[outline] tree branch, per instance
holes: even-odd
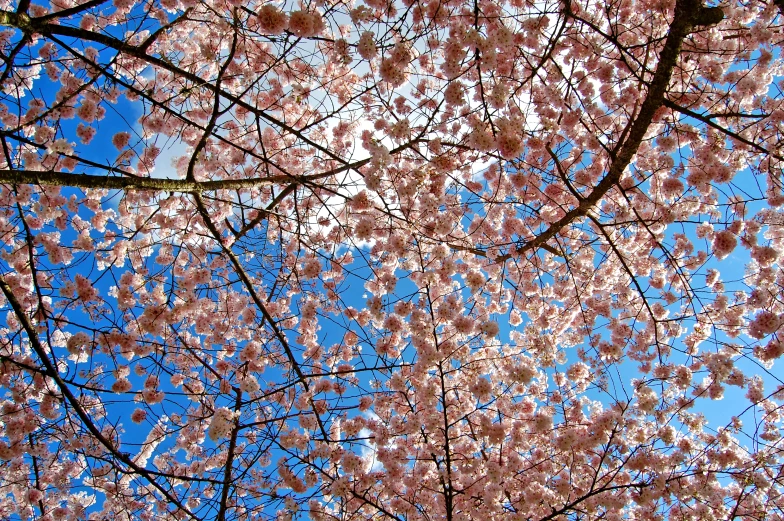
[[[706,8],[701,5],[698,0],[677,0],[673,19],[663,48],[660,54],[658,65],[649,86],[647,95],[625,141],[610,166],[606,175],[591,193],[582,198],[577,206],[537,236],[519,247],[512,253],[496,257],[496,262],[504,262],[514,255],[523,255],[533,249],[538,248],[557,235],[562,229],[576,220],[585,216],[620,180],[624,171],[631,162],[652,122],[656,111],[664,104],[666,91],[679,57],[684,38],[697,26],[716,23],[717,15],[724,15],[719,11],[705,12]]]
[[[163,178],[125,177],[117,177],[99,176],[58,172],[49,172],[22,170],[0,170],[0,183],[9,184],[25,184],[51,186],[67,186],[79,188],[109,189],[118,190],[146,190],[191,193],[199,193],[218,190],[232,190],[258,187],[272,184],[298,182],[290,176],[284,175],[249,179],[205,181],[192,181]]]
[[[712,117],[727,117],[726,115],[708,116],[698,113],[685,107],[683,107],[669,100],[664,100],[663,105],[686,116],[691,117],[717,130],[731,138],[747,145],[762,153],[767,154],[784,162],[784,156],[777,154],[754,142],[743,137],[739,134],[723,127],[711,120]],[[742,117],[746,117],[743,115],[736,115]]]
[[[111,441],[107,439],[94,423],[77,398],[59,375],[57,369],[53,364],[40,341],[35,327],[3,276],[0,276],[0,289],[9,303],[17,319],[25,331],[33,351],[38,355],[48,374],[56,384],[64,397],[73,408],[82,423],[92,436],[102,445],[118,460],[144,478],[163,495],[166,500],[193,519],[197,519],[193,513],[179,500],[154,479],[145,469],[137,464],[127,455],[117,450]]]

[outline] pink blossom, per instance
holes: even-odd
[[[465,102],[464,97],[464,89],[461,83],[456,80],[454,80],[448,84],[444,92],[444,98],[447,103],[451,105],[461,105]]]
[[[505,129],[496,134],[496,145],[501,156],[506,159],[515,159],[522,153],[523,147],[522,137],[512,129]]]
[[[114,6],[118,9],[124,11],[129,11],[132,7],[134,5],[134,1],[132,0],[114,0]]]
[[[283,33],[288,27],[288,20],[285,14],[280,11],[276,6],[268,3],[262,6],[259,10],[257,14],[260,29],[262,33],[275,35]]]
[[[407,75],[404,66],[390,58],[386,58],[381,61],[379,69],[379,73],[382,80],[389,83],[393,86],[399,86],[406,82]]]
[[[131,419],[133,422],[138,424],[143,422],[146,418],[147,417],[147,413],[144,409],[136,408],[131,415]]]
[[[752,403],[758,403],[765,399],[763,387],[763,380],[758,376],[754,376],[756,377],[751,378],[748,384],[746,396]]]
[[[684,191],[684,185],[679,179],[671,177],[667,177],[662,182],[662,193],[664,197],[669,199],[678,197],[682,195]]]
[[[777,331],[781,325],[782,321],[780,316],[770,311],[764,310],[759,313],[749,325],[749,334],[755,338],[761,338]]]
[[[753,246],[751,254],[752,258],[756,260],[762,267],[767,267],[775,263],[778,257],[778,252],[773,247],[767,246]]]
[[[361,217],[354,229],[354,232],[357,238],[361,240],[369,240],[372,236],[374,229],[374,220],[370,217]]]
[[[474,331],[475,321],[471,318],[467,316],[460,316],[453,321],[453,325],[458,332],[465,335],[470,334]]]
[[[321,270],[321,262],[316,258],[312,258],[305,261],[304,266],[302,271],[302,275],[306,278],[317,278]]]
[[[81,123],[79,123],[77,127],[76,133],[80,140],[82,144],[89,144],[92,140],[96,133],[96,129],[90,126],[86,126]]]
[[[471,391],[478,400],[482,401],[486,401],[490,396],[492,389],[492,385],[487,379],[483,378],[478,378],[472,383],[471,387]]]
[[[213,441],[218,441],[228,437],[231,433],[234,427],[234,422],[237,415],[226,407],[220,407],[214,411],[207,433],[209,438]]]
[[[120,378],[113,383],[111,387],[112,392],[119,394],[127,393],[131,390],[132,386],[131,382],[125,378]]]
[[[590,376],[590,369],[586,364],[578,362],[570,366],[566,373],[567,376],[571,382],[578,384],[587,380]]]
[[[115,147],[119,150],[121,150],[127,146],[130,140],[130,133],[126,132],[119,132],[114,134],[112,138],[112,142]]]
[[[292,11],[289,16],[289,25],[288,29],[295,35],[304,38],[316,36],[324,29],[324,23],[320,14],[313,12],[299,11]]]
[[[377,48],[374,39],[374,33],[369,31],[364,31],[360,37],[357,44],[357,50],[361,57],[367,60],[373,59],[377,53]]]
[[[80,106],[77,110],[77,116],[85,122],[90,123],[98,119],[97,105],[93,101],[89,100],[84,100]]]
[[[142,397],[145,403],[149,405],[154,405],[162,402],[165,397],[165,393],[159,390],[155,389],[143,389],[142,392]]]
[[[553,417],[545,412],[539,412],[535,414],[533,427],[535,432],[547,432],[552,429],[553,425]]]
[[[247,375],[241,379],[240,384],[240,388],[244,393],[251,394],[256,392],[260,390],[260,385],[258,381],[253,375]]]
[[[481,332],[486,336],[491,338],[496,336],[499,334],[500,330],[498,323],[494,321],[488,321],[483,323],[480,327]]]
[[[86,14],[81,18],[80,23],[80,28],[87,31],[92,31],[95,27],[97,23],[97,20],[95,16],[91,14]]]
[[[32,504],[33,503],[37,503],[44,498],[44,494],[39,489],[32,488],[27,491],[26,496],[27,501]]]
[[[90,341],[90,337],[84,332],[77,332],[68,339],[67,344],[67,349],[70,354],[77,354],[81,351],[84,346],[88,345]]]
[[[715,233],[712,246],[713,246],[713,253],[720,259],[726,258],[735,248],[737,244],[737,240],[734,234],[728,230],[724,230]]]
[[[235,518],[393,519],[712,519],[781,517],[782,411],[777,369],[784,354],[784,276],[777,258],[784,242],[782,174],[781,13],[777,2],[587,2],[463,1],[260,2],[183,0],[118,0],[90,7],[75,0],[6,4],[3,100],[0,106],[5,148],[0,157],[0,302],[0,481],[5,485],[0,517],[14,519],[184,519],[220,510]]]
[[[480,151],[486,152],[491,150],[494,144],[494,137],[487,129],[481,128],[477,128],[473,130],[469,136],[469,141],[470,145]]]
[[[56,140],[50,144],[47,148],[47,152],[51,154],[73,154],[73,144],[68,142],[66,139],[61,139]]]
[[[472,291],[475,291],[482,287],[485,284],[486,280],[485,276],[479,271],[472,271],[467,274],[465,278],[466,284]]]

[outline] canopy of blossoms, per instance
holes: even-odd
[[[21,520],[518,520],[784,520],[782,325],[784,321],[784,189],[784,55],[784,0],[396,0],[0,0],[0,519]]]

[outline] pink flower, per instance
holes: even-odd
[[[589,367],[585,364],[581,362],[578,362],[569,367],[566,374],[569,379],[571,383],[580,383],[586,380],[590,377],[590,371]]]
[[[128,11],[132,8],[134,4],[134,0],[114,0],[113,5],[119,10],[124,11]]]
[[[470,334],[474,331],[475,321],[471,317],[465,316],[458,316],[453,322],[453,324],[458,333],[466,335]]]
[[[464,98],[464,89],[462,84],[458,80],[454,80],[449,83],[444,91],[444,100],[450,105],[463,105],[465,101]]]
[[[389,83],[393,86],[401,86],[406,80],[406,72],[404,66],[389,58],[387,58],[382,60],[379,70],[379,73],[382,80]]]
[[[466,284],[473,292],[479,289],[485,284],[486,280],[485,276],[481,272],[477,271],[470,271],[465,277]]]
[[[76,130],[76,133],[79,137],[82,144],[89,144],[95,135],[97,131],[94,127],[84,125],[83,123],[79,123]]]
[[[312,279],[318,277],[321,271],[321,262],[316,258],[312,258],[305,261],[304,266],[302,270],[302,274],[305,278]]]
[[[523,148],[522,140],[520,135],[509,130],[501,131],[496,135],[496,145],[500,154],[504,159],[508,159],[510,160],[519,157],[522,152]]]
[[[360,411],[365,411],[369,409],[373,403],[373,399],[371,396],[365,395],[360,398],[360,402],[359,407]]]
[[[751,256],[763,267],[768,267],[775,263],[778,256],[778,252],[773,248],[769,246],[754,246],[752,250]]]
[[[266,4],[260,8],[257,14],[260,29],[262,33],[274,35],[283,33],[287,29],[289,24],[286,15],[275,6],[271,4]]]
[[[511,366],[508,371],[511,379],[516,382],[525,384],[529,384],[537,374],[533,361],[528,357],[522,357],[519,361]]]
[[[26,496],[28,502],[32,504],[37,503],[42,500],[44,496],[43,492],[34,488],[32,488],[27,491]]]
[[[47,153],[54,154],[73,154],[73,144],[62,138],[56,140],[47,147]]]
[[[248,342],[242,349],[239,354],[239,358],[241,362],[254,362],[261,358],[261,347],[258,343],[254,342]]]
[[[228,437],[231,433],[236,416],[237,415],[226,407],[220,407],[215,410],[209,427],[207,432],[208,436],[211,440],[216,441]]]
[[[77,354],[81,352],[83,346],[87,345],[90,341],[90,337],[84,332],[78,332],[70,337],[67,342],[66,347],[70,354]]]
[[[289,19],[289,30],[295,35],[304,38],[316,36],[324,30],[324,23],[321,14],[298,10],[291,12]]]
[[[725,258],[733,251],[737,244],[737,240],[734,234],[728,230],[725,230],[715,233],[713,243],[713,252],[719,260]]]
[[[481,128],[476,128],[469,134],[468,139],[470,146],[479,151],[488,152],[492,149],[494,142],[493,135],[488,130]]]
[[[154,405],[162,402],[165,397],[165,393],[161,391],[157,390],[149,389],[144,389],[142,392],[142,397],[145,402],[150,405]]]
[[[258,381],[254,376],[250,375],[245,375],[240,381],[240,390],[245,393],[250,394],[254,393],[260,390],[260,385]]]
[[[759,403],[765,399],[763,381],[759,376],[755,376],[748,381],[748,386],[746,396],[752,403]]]
[[[85,122],[90,124],[98,118],[97,106],[93,101],[89,100],[84,100],[81,105],[77,110],[77,116]]]
[[[355,226],[354,229],[354,233],[357,239],[362,240],[369,240],[372,236],[374,229],[375,224],[373,219],[368,216],[363,216]]]
[[[361,35],[357,45],[357,50],[361,57],[367,60],[373,59],[377,53],[377,48],[374,39],[374,32],[366,31]]]
[[[125,378],[121,378],[112,383],[111,389],[114,393],[121,394],[125,393],[131,390],[132,386],[131,382]]]
[[[488,321],[483,323],[480,327],[481,332],[486,336],[491,338],[496,336],[499,334],[500,330],[498,323],[494,321]]]
[[[117,132],[112,138],[112,142],[115,147],[119,150],[121,150],[127,146],[130,140],[131,135],[127,132]]]
[[[533,419],[534,423],[533,428],[534,432],[542,433],[547,432],[551,430],[553,426],[553,421],[552,416],[543,412],[538,412],[540,413],[536,413]]]
[[[91,14],[85,14],[80,21],[80,28],[87,31],[92,31],[97,24],[97,20],[95,16]]]
[[[774,338],[763,348],[759,348],[755,349],[755,354],[762,362],[770,362],[776,360],[784,355],[784,342]]]
[[[143,422],[146,418],[147,416],[147,412],[143,409],[138,408],[133,411],[131,418],[133,422],[138,424]]]
[[[781,317],[770,311],[765,310],[760,312],[749,325],[749,335],[755,338],[762,338],[777,331],[781,324]]]
[[[668,177],[662,183],[662,195],[666,198],[671,199],[682,195],[684,191],[684,184],[680,180],[676,178]]]
[[[485,378],[480,377],[470,386],[470,390],[477,399],[481,401],[487,401],[490,397],[492,389],[492,384]]]
[[[490,93],[489,98],[490,105],[495,108],[499,109],[503,107],[508,103],[509,99],[509,91],[506,86],[503,82],[500,82],[495,85]]]

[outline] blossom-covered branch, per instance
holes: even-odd
[[[0,311],[0,518],[54,520],[461,520],[784,519],[782,478],[784,282],[784,94],[784,16],[777,2],[672,0],[591,2],[586,0],[358,0],[354,2],[211,0],[8,0],[0,9]]]

